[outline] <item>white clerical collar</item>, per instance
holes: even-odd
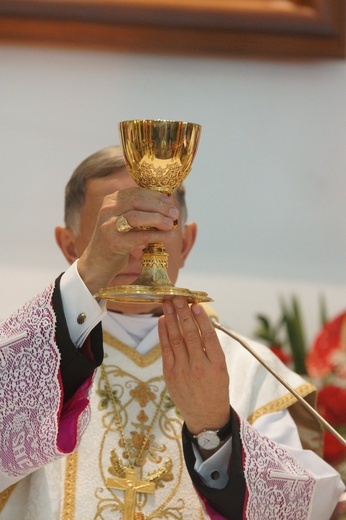
[[[136,349],[139,353],[144,354],[148,352],[159,343],[158,333],[157,329],[158,317],[147,314],[132,315],[116,313],[117,312],[108,311],[102,322],[104,330],[125,344]]]

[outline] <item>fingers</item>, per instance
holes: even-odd
[[[132,227],[155,227],[163,230],[172,229],[174,222],[179,217],[179,212],[174,203],[174,199],[164,194],[142,188],[129,188],[109,195],[105,197],[102,211],[107,215],[112,215],[116,216],[125,215],[128,222]]]
[[[170,232],[175,229],[179,211],[174,204],[174,199],[158,192],[138,187],[129,188],[107,195],[104,199],[98,215],[98,222],[95,229],[96,235],[94,241],[100,251],[99,242],[109,249],[110,254],[116,253],[123,256],[128,255],[133,248],[152,242],[162,242],[176,236]]]
[[[202,305],[198,304],[193,304],[191,307],[192,312],[200,331],[201,336],[206,355],[212,361],[217,360],[224,357],[224,355],[220,345],[218,337],[214,328],[205,310]]]
[[[225,357],[215,331],[209,319],[202,306],[194,304],[190,307],[184,298],[177,297],[163,303],[164,316],[159,319],[159,330],[162,352],[163,371],[168,390],[172,400],[180,411],[190,431],[197,432],[210,428],[218,428],[226,423],[229,417],[229,377]]]
[[[169,227],[167,224],[165,231],[163,224],[160,229],[152,225],[153,220],[149,220],[146,226],[142,225],[138,227],[133,226],[130,219],[125,218],[132,229],[126,233],[118,231],[116,224],[118,217],[114,217],[103,224],[104,234],[109,236],[113,251],[119,253],[128,254],[135,248],[141,246],[143,248],[150,243],[155,243],[166,242],[175,237],[175,229],[171,221]]]
[[[215,330],[202,306],[198,304],[194,304],[190,308],[185,299],[181,298],[173,298],[173,300],[164,302],[163,309],[166,322],[167,335],[173,351],[176,356],[184,356],[195,359],[199,356],[207,356],[210,361],[223,357],[223,353]]]
[[[131,210],[122,214],[121,217],[116,217],[116,223],[120,218],[124,217],[131,228],[138,230],[140,229],[149,230],[152,228],[163,231],[168,231],[174,229],[174,223],[179,214],[178,210],[172,207],[171,216],[167,217],[159,213],[155,212],[148,212]],[[117,228],[118,232],[122,231]]]
[[[86,223],[86,232],[78,252],[79,260],[78,265],[80,274],[92,294],[96,293],[95,287],[106,287],[114,277],[124,269],[128,264],[132,251],[149,243],[167,242],[176,237],[175,226],[175,221],[178,217],[179,212],[175,205],[174,198],[157,192],[138,187],[132,187],[115,192],[97,200],[100,205],[94,207],[98,212],[95,225],[92,220],[96,215],[93,208],[84,219]]]
[[[162,330],[164,343],[162,346],[167,352],[169,348],[174,359],[177,358],[183,363],[188,361],[188,357],[184,338],[181,331],[177,315],[174,307],[172,301],[165,301],[163,304],[164,317],[160,318],[162,329],[164,324],[165,329]]]
[[[134,247],[151,242],[160,242],[171,238],[170,232],[176,228],[179,211],[174,204],[174,199],[164,194],[137,187],[125,189],[111,194],[105,197],[99,213],[99,227],[103,236],[110,236],[110,240],[126,254]]]
[[[174,368],[174,364],[175,360],[173,352],[171,348],[169,336],[164,316],[161,316],[158,321],[158,330],[162,354],[164,371],[166,370],[169,372]]]

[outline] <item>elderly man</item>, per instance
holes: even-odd
[[[140,274],[142,248],[149,242],[163,242],[169,255],[169,275],[174,284],[195,241],[197,225],[187,220],[183,187],[171,197],[138,187],[128,174],[120,148],[110,147],[89,156],[74,172],[66,188],[65,226],[56,228],[56,239],[70,266],[64,274],[0,326],[0,393],[2,401],[0,420],[0,520],[57,520],[114,519],[118,520],[181,519],[298,519],[325,520],[329,518],[344,487],[338,474],[314,452],[321,449],[319,427],[295,399],[240,346],[222,333],[216,333],[202,305],[194,304],[190,307],[183,298],[175,298],[160,305],[156,303],[123,303],[99,301],[92,296],[102,287],[131,284]],[[254,348],[306,399],[313,399],[314,388],[284,366],[263,346],[254,343]],[[126,223],[125,233],[118,222]]]

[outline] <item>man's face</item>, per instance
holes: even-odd
[[[125,167],[115,173],[103,178],[91,179],[87,181],[86,196],[80,215],[80,231],[79,235],[75,237],[75,244],[76,252],[79,258],[87,246],[93,234],[98,214],[105,196],[112,193],[128,188],[135,187],[136,183],[127,172]],[[192,239],[189,226],[196,226],[192,223],[186,225],[180,222],[174,234],[174,238],[167,240],[164,245],[169,256],[168,261],[168,274],[172,283],[175,284],[178,276],[179,270],[183,266],[188,253],[194,242],[195,228],[191,231],[194,234]],[[148,244],[143,244],[142,246],[134,248],[130,255],[128,265],[119,273],[114,278],[109,286],[125,285],[129,285],[134,282],[141,272],[141,258],[142,250]],[[157,303],[143,304],[122,304],[115,302],[108,302],[109,309],[128,313],[142,313],[151,312],[157,307]]]

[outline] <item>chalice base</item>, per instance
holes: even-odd
[[[171,299],[176,296],[180,296],[186,298],[188,303],[209,302],[214,301],[205,292],[197,291],[191,291],[185,288],[178,288],[173,285],[163,286],[150,286],[131,284],[132,285],[127,285],[112,287],[102,288],[94,297],[124,303],[150,303],[148,302],[162,303],[166,300]]]
[[[161,303],[176,296],[180,296],[186,298],[188,303],[207,302],[213,301],[205,292],[197,291],[192,291],[188,289],[175,287],[170,280],[167,270],[168,264],[168,255],[162,244],[157,244],[151,243],[143,250],[142,259],[142,270],[140,275],[132,284],[103,288],[93,297],[100,299],[105,299],[117,302],[128,303],[146,303],[150,302]]]

